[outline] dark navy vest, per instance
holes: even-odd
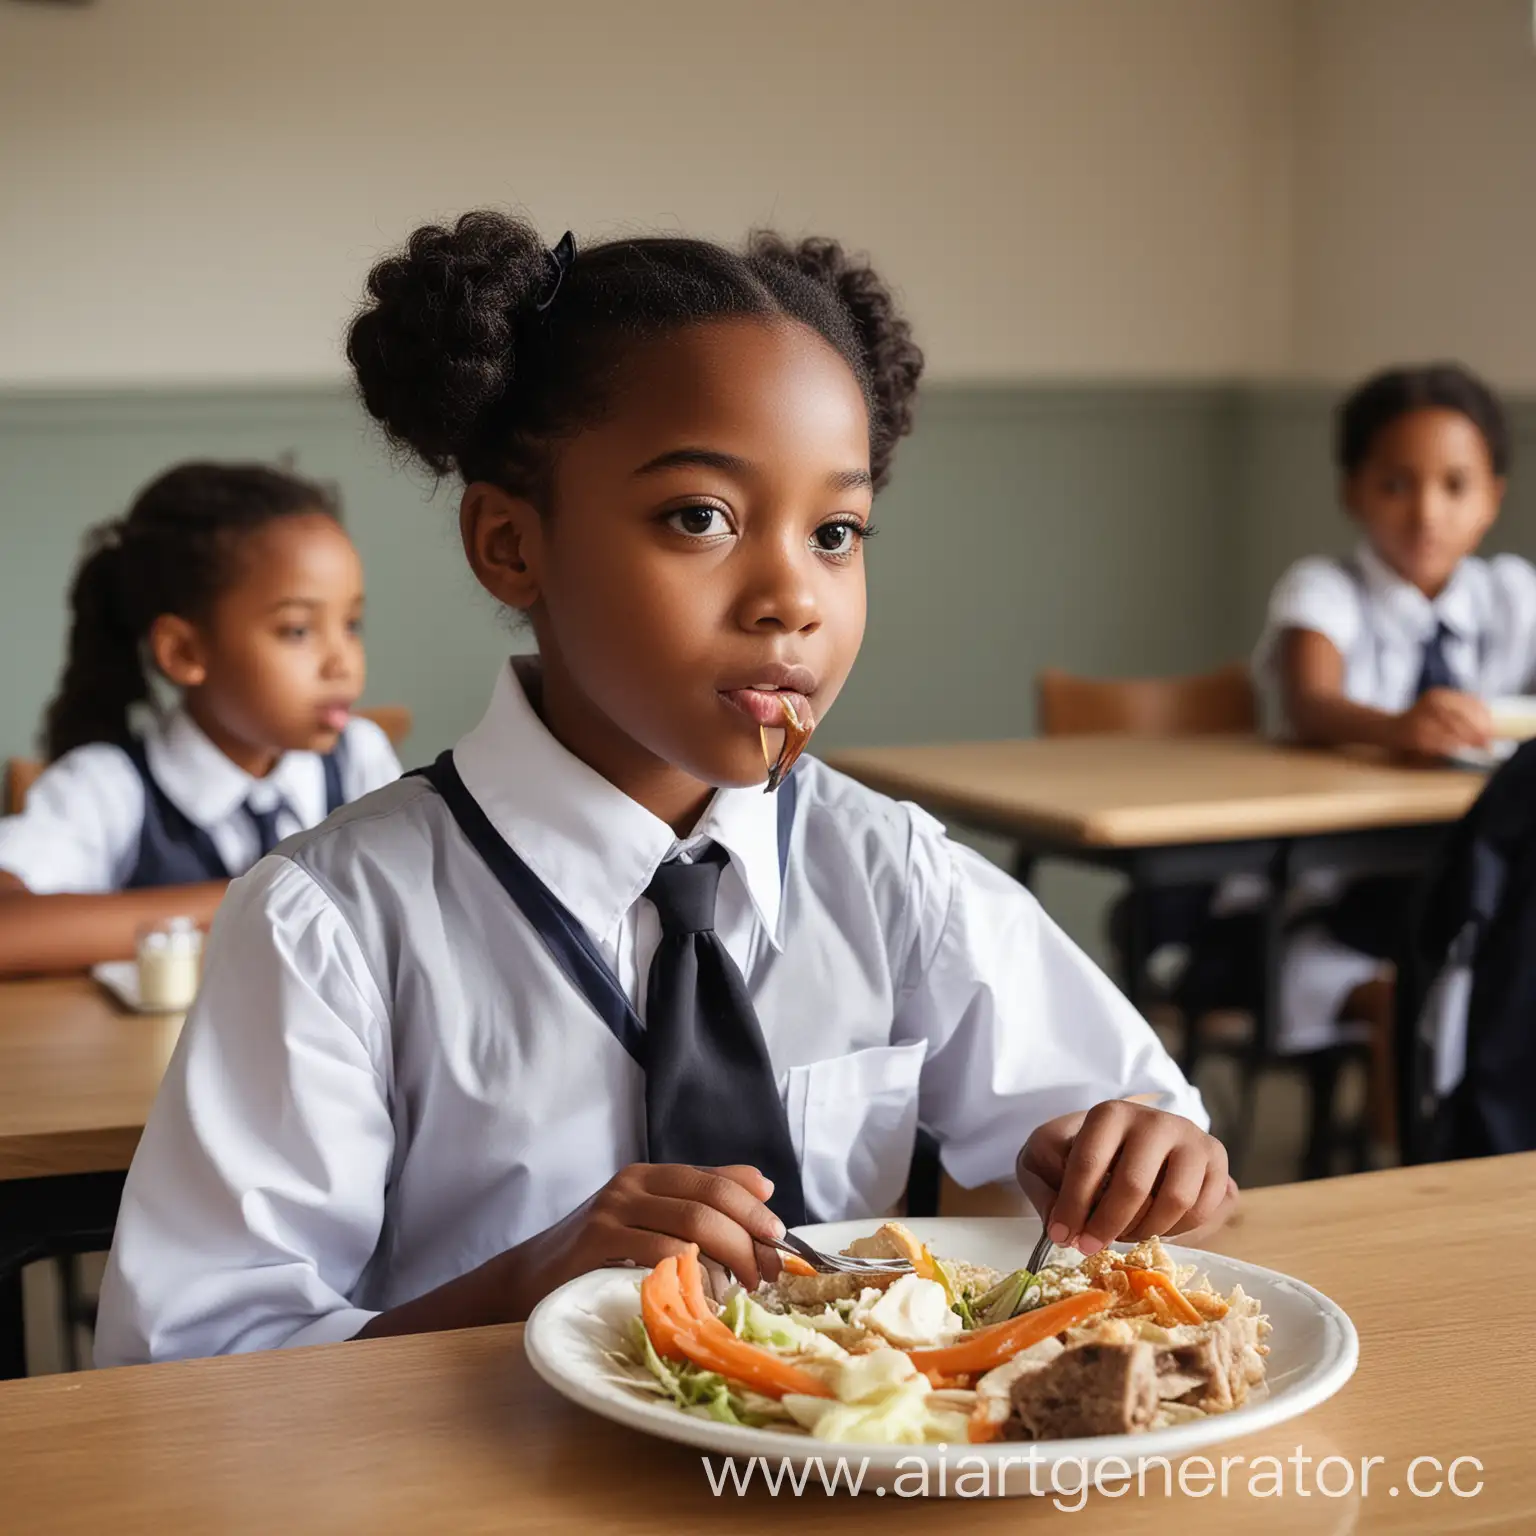
[[[135,737],[123,748],[143,785],[144,813],[136,861],[123,888],[137,889],[232,879],[245,871],[230,871],[206,830],[186,816],[170,799],[151,774],[143,742]],[[345,804],[342,785],[344,741],[323,758],[327,816]]]

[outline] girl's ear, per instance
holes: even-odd
[[[541,595],[542,523],[535,506],[495,485],[479,481],[468,484],[461,499],[460,528],[464,551],[477,580],[494,597],[508,606],[525,612],[533,608]]]
[[[207,671],[206,647],[195,625],[183,617],[171,614],[161,614],[154,620],[148,633],[147,642],[155,666],[168,681],[179,688],[187,689],[199,687],[206,681]]]

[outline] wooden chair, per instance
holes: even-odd
[[[1255,697],[1246,666],[1234,664],[1206,673],[1180,677],[1113,680],[1094,679],[1048,668],[1037,676],[1038,729],[1045,736],[1115,734],[1158,737],[1252,733],[1256,728],[1257,714]]]
[[[383,730],[393,747],[397,747],[409,736],[413,727],[413,715],[410,708],[403,705],[381,705],[368,708],[360,708],[356,712],[360,717],[370,720]]]
[[[1122,734],[1165,737],[1252,733],[1257,727],[1256,699],[1246,666],[1233,664],[1209,672],[1180,677],[1112,680],[1092,678],[1046,669],[1037,676],[1037,716],[1042,735]],[[1192,1079],[1203,1055],[1219,1054],[1236,1057],[1241,1075],[1239,1106],[1229,1137],[1235,1165],[1249,1131],[1258,1076],[1271,1067],[1291,1067],[1303,1070],[1309,1084],[1311,1109],[1304,1174],[1324,1172],[1339,1145],[1348,1146],[1355,1164],[1362,1162],[1360,1132],[1335,1126],[1332,1106],[1338,1075],[1345,1063],[1365,1060],[1364,1048],[1350,1044],[1298,1057],[1281,1057],[1266,1048],[1257,1020],[1227,1011],[1183,1020],[1182,1069]],[[1158,989],[1144,971],[1143,945],[1132,941],[1125,957],[1141,973],[1124,978],[1131,998],[1158,996]],[[1136,908],[1150,893],[1132,888],[1118,912],[1132,929],[1141,923],[1145,911]]]
[[[44,765],[40,760],[28,758],[10,758],[5,765],[3,809],[0,809],[0,814],[10,815],[19,814],[24,807],[27,795],[32,785],[42,772]]]
[[[11,815],[20,813],[24,807],[27,795],[32,785],[41,774],[45,765],[40,759],[18,757],[7,760],[5,766],[3,807],[0,814]],[[398,747],[410,734],[413,724],[413,714],[409,707],[401,705],[382,705],[357,711],[359,716],[370,720],[383,730],[393,746]]]

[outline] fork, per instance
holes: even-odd
[[[866,1259],[843,1254],[829,1254],[817,1249],[791,1232],[787,1232],[782,1240],[767,1243],[779,1252],[802,1258],[821,1274],[868,1274],[913,1273],[911,1261],[904,1259]]]
[[[1054,1247],[1047,1231],[1042,1231],[1042,1235],[1031,1252],[1030,1256],[1025,1268],[1032,1275],[1037,1274]]]

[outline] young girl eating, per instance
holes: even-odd
[[[1509,433],[1502,406],[1487,385],[1458,365],[1440,364],[1386,369],[1352,390],[1339,409],[1336,453],[1343,507],[1360,529],[1356,550],[1343,560],[1312,556],[1295,564],[1275,587],[1254,670],[1277,734],[1313,746],[1366,745],[1423,762],[1485,751],[1490,745],[1489,699],[1526,693],[1536,681],[1536,569],[1518,556],[1476,554],[1500,512],[1509,464]],[[1413,880],[1382,875],[1346,883],[1326,871],[1296,895],[1303,908],[1284,952],[1279,1037],[1282,1050],[1312,1050],[1332,1045],[1352,1029],[1369,1032],[1376,1051],[1373,1093],[1377,1139],[1390,1142],[1395,1094],[1392,1060],[1393,1006],[1390,962],[1405,939],[1415,887]]]
[[[797,1222],[885,1211],[901,1197],[920,1120],[936,1134],[953,1177],[970,1186],[1017,1174],[1058,1238],[1092,1252],[1119,1236],[1176,1232],[1218,1217],[1235,1193],[1198,1101],[1145,1024],[1011,879],[948,840],[933,819],[786,751],[834,705],[864,634],[864,547],[897,440],[908,430],[921,358],[884,285],[830,241],[756,236],[742,253],[692,239],[620,239],[577,251],[569,235],[550,250],[524,222],[486,211],[418,232],[374,271],[348,346],[366,407],[431,469],[463,478],[459,532],[479,584],[532,624],[538,663],[499,667],[486,717],[429,771],[368,797],[234,887],[215,928],[206,979],[131,1171],[101,1306],[97,1359],[108,1364],[516,1320],[565,1279],[610,1263],[650,1264],[692,1242],[750,1286],[775,1266],[763,1243]]]
[[[379,727],[350,715],[364,682],[362,569],[329,491],[292,475],[260,465],[186,463],[164,473],[141,492],[125,517],[95,530],[72,583],[70,635],[64,673],[44,725],[49,766],[31,788],[23,813],[0,821],[0,975],[68,970],[133,954],[139,926],[177,914],[209,921],[228,883],[289,834],[314,825],[341,804],[397,778],[400,766]],[[178,694],[169,710],[154,709],[152,673]]]

